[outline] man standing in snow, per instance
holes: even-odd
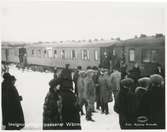
[[[111,75],[112,91],[114,95],[114,99],[116,99],[116,97],[120,89],[120,86],[121,74],[115,66],[113,69],[113,73]]]
[[[86,97],[88,104],[88,106],[86,112],[86,120],[90,121],[94,121],[92,118],[92,113],[94,110],[95,95],[95,85],[93,80],[92,77],[94,73],[94,71],[90,69],[87,71],[87,76],[84,81],[85,81],[84,85],[85,83]]]
[[[87,103],[88,105],[86,98],[85,82],[86,81],[84,81],[86,77],[87,76],[85,71],[80,71],[79,76],[77,83],[78,91],[78,98],[80,107],[81,115],[84,115],[83,108],[84,104],[85,106],[86,110],[87,108]]]

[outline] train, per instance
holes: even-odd
[[[78,65],[82,67],[82,69],[86,69],[88,66],[93,67],[99,67],[111,69],[114,67],[120,68],[123,63],[127,65],[127,70],[131,69],[136,63],[140,66],[142,75],[145,76],[152,74],[157,64],[161,64],[161,65],[165,70],[165,36],[162,34],[157,34],[153,36],[144,36],[136,37],[131,39],[123,40],[105,40],[83,41],[70,41],[62,42],[64,41],[58,42],[39,42],[30,44],[26,43],[16,44],[12,44],[9,42],[2,42],[1,51],[2,57],[2,63],[14,63],[18,65],[21,64],[28,67],[39,69],[42,71],[47,69],[48,70],[52,70],[56,67],[61,68],[65,66],[65,64],[70,64],[71,69],[75,69]]]

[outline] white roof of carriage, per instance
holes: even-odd
[[[72,48],[72,47],[76,48],[79,47],[77,48],[82,47],[83,49],[83,47],[87,48],[100,47],[107,47],[119,42],[121,41],[115,40],[100,40],[102,41],[98,40],[100,41],[90,41],[92,42],[88,41],[70,41],[54,42],[45,42],[37,43],[33,43],[29,45],[26,46],[31,47],[50,47],[65,48]]]

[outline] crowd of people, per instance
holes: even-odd
[[[69,69],[69,65],[66,65],[66,68],[58,75],[55,69],[54,78],[49,82],[50,87],[54,87],[54,92],[49,91],[49,95],[47,95],[46,100],[44,106],[44,124],[58,122],[50,119],[48,123],[45,119],[47,118],[52,119],[51,111],[55,112],[51,104],[49,105],[49,96],[51,97],[53,93],[56,93],[56,99],[51,99],[50,101],[56,102],[56,107],[62,112],[57,112],[57,116],[61,116],[61,120],[57,121],[65,124],[70,121],[73,123],[80,123],[80,116],[85,115],[85,120],[95,122],[93,118],[93,112],[100,110],[102,114],[109,115],[109,107],[108,103],[114,101],[114,106],[113,110],[119,114],[119,121],[121,129],[163,129],[165,126],[165,91],[164,78],[158,73],[154,74],[149,77],[142,77],[141,72],[139,67],[136,63],[133,68],[127,72],[125,72],[125,68],[121,70],[116,67],[113,67],[112,71],[106,69],[95,67],[87,67],[87,70],[82,70],[82,66],[78,66],[73,75],[71,70]],[[65,126],[65,128],[70,129],[81,129],[81,126],[74,127]],[[69,97],[74,100],[67,99],[63,99],[68,94],[64,92],[67,91],[71,93]],[[68,110],[66,111],[61,108],[73,109],[77,110],[74,112]],[[68,119],[64,121],[63,119],[66,114]],[[50,111],[47,113],[48,107],[50,107]],[[50,112],[50,117],[46,115]],[[59,130],[63,127],[58,126]],[[75,85],[72,84],[73,81]],[[43,129],[48,129],[47,127]],[[71,103],[71,105],[67,105]],[[68,116],[71,115],[71,117]]]
[[[121,129],[165,129],[165,81],[162,75],[162,70],[158,69],[154,74],[147,77],[142,77],[141,72],[139,67],[136,63],[133,68],[126,73],[126,64],[122,69],[118,69],[118,67],[113,67],[112,70],[95,67],[89,67],[88,66],[86,70],[82,70],[82,66],[78,66],[73,75],[72,71],[69,64],[66,64],[65,69],[64,67],[60,73],[55,67],[54,71],[53,78],[49,83],[49,89],[44,101],[43,110],[43,129],[46,130],[74,130],[72,129],[81,130],[81,124],[80,117],[84,116],[87,121],[95,122],[92,113],[100,110],[102,114],[108,115],[110,113],[109,108],[109,103],[114,101],[114,105],[113,109],[119,116],[119,123]],[[20,102],[23,99],[19,95],[15,86],[14,85],[16,80],[14,76],[13,76],[8,73],[4,73],[3,76],[4,79],[2,83],[2,102],[3,124],[7,130],[12,129],[20,129],[24,127],[24,117]],[[14,126],[10,124],[18,124]]]

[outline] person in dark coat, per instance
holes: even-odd
[[[64,125],[63,128],[65,130],[80,130],[81,128],[80,119],[80,115],[79,113],[80,109],[78,101],[74,93],[70,90],[66,89],[62,89],[61,91],[60,89],[60,94],[62,98],[62,120]]]
[[[95,66],[93,67],[94,73],[92,79],[93,79],[95,86],[96,91],[95,89],[96,92],[95,95],[96,93],[96,109],[98,109],[99,110],[101,105],[100,102],[100,95],[99,86],[98,79],[100,75],[100,73],[99,69]]]
[[[138,85],[138,80],[141,76],[141,71],[137,63],[136,63],[132,69],[128,71],[130,72],[129,73],[128,77],[133,79],[135,83],[134,86],[133,93],[135,90],[135,89]]]
[[[127,76],[131,78],[135,81],[138,80],[140,78],[141,72],[139,67],[137,63],[136,62],[131,70],[129,70],[129,76]]]
[[[61,130],[63,128],[61,111],[62,107],[62,99],[60,95],[59,97],[59,92],[56,88],[56,82],[57,84],[55,77],[56,77],[54,73],[54,79],[52,79],[49,83],[50,88],[49,89],[49,93],[48,91],[46,98],[45,96],[45,100],[43,110],[43,129],[46,130],[52,130],[56,129]]]
[[[127,74],[127,66],[123,61],[120,68],[121,76],[121,81],[123,78],[124,80]]]
[[[154,74],[158,74],[162,76],[163,77],[165,77],[165,73],[163,69],[161,64],[157,63],[156,66],[156,68],[154,70]]]
[[[22,108],[20,101],[22,100],[22,98],[19,94],[15,86],[14,87],[16,79],[16,78],[8,73],[4,73],[3,77],[4,79],[2,83],[2,113],[3,125],[5,128],[5,130],[18,130],[22,129],[25,125],[24,116]]]
[[[138,86],[135,90],[136,100],[136,102],[137,110],[139,106],[144,94],[147,92],[150,86],[151,82],[150,78],[146,77],[142,77],[144,78],[140,78],[138,81],[139,87]]]
[[[153,74],[155,75],[151,75],[150,80],[151,78],[151,85],[149,90],[144,94],[140,104],[138,112],[138,116],[137,121],[141,123],[141,122],[144,123],[144,126],[142,129],[165,129],[165,89],[163,85],[162,87],[163,80],[162,76],[161,76],[157,74]],[[144,119],[144,122],[143,121]]]
[[[73,84],[72,80],[73,82],[72,77],[72,72],[69,68],[69,64],[66,64],[65,67],[61,72],[59,77],[58,78],[60,85],[60,89],[72,89],[73,91]]]
[[[132,79],[128,78],[127,79],[123,79],[121,82],[120,90],[114,105],[114,111],[118,113],[119,115],[119,120],[120,128],[123,129],[132,129],[134,128],[133,124],[135,120],[135,112],[136,108],[135,103],[135,98],[134,94],[130,90],[133,85],[134,81]]]

